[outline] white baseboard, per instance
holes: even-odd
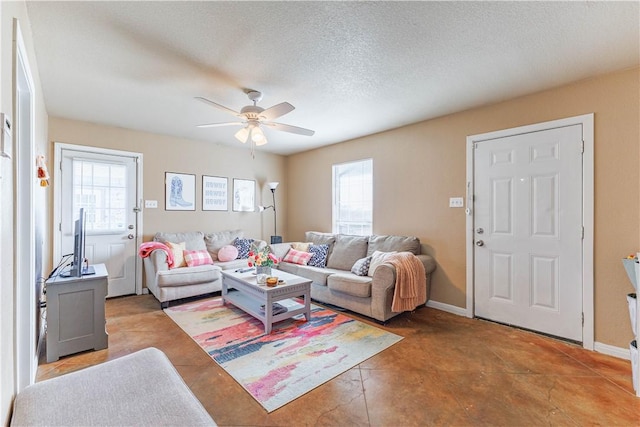
[[[149,289],[145,287],[145,288],[142,289],[142,294],[144,295],[149,294]]]
[[[594,351],[615,357],[627,360],[631,360],[630,352],[630,348],[622,348],[609,345],[598,342],[594,342]]]
[[[432,308],[447,312],[461,316],[466,317],[467,313],[465,308],[462,308],[448,304],[430,300],[426,304],[426,306]]]

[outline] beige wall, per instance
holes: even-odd
[[[156,232],[199,231],[218,231],[232,229],[243,229],[246,237],[259,238],[268,241],[273,232],[273,211],[256,212],[233,212],[230,198],[228,211],[202,211],[202,175],[229,177],[229,195],[231,196],[233,178],[256,180],[256,205],[272,205],[272,195],[265,182],[273,181],[281,182],[276,192],[276,201],[278,208],[278,233],[282,235],[288,217],[285,210],[288,184],[285,171],[286,159],[282,156],[270,154],[257,150],[253,160],[248,148],[238,143],[239,148],[208,142],[179,139],[172,137],[83,122],[51,117],[49,121],[49,139],[51,143],[58,142],[136,152],[143,154],[143,199],[158,201],[158,209],[143,209],[143,232],[145,241],[150,240]],[[196,211],[165,211],[164,172],[196,174]]]
[[[331,164],[365,158],[374,158],[374,234],[417,235],[426,246],[427,252],[435,256],[438,266],[433,278],[432,300],[465,308],[466,289],[465,236],[465,210],[448,208],[448,197],[465,196],[466,170],[466,136],[595,112],[595,338],[598,342],[627,349],[631,334],[625,297],[632,289],[619,259],[640,249],[640,177],[639,173],[640,147],[640,69],[633,69],[599,77],[501,103],[454,114],[289,157],[288,175],[297,179],[290,182],[289,199],[289,234],[292,239],[302,239],[306,230],[331,231]]]
[[[17,146],[13,146],[13,159],[0,158],[0,260],[0,335],[0,423],[7,424],[12,402],[18,387],[16,381],[17,362],[14,357],[17,350],[15,315],[16,316],[15,298],[17,286],[35,286],[30,283],[17,283],[14,268],[14,211],[16,196],[13,176],[17,162]],[[31,33],[30,24],[24,1],[0,2],[0,110],[12,118],[15,137],[17,126],[13,111],[13,80],[14,76],[13,53],[13,38],[14,18],[18,19],[26,49],[34,85],[34,132],[35,154],[49,155],[46,142],[47,126],[47,115],[43,100]],[[46,227],[39,230],[46,235],[49,221],[46,212],[46,206],[51,197],[46,189],[38,187],[34,175],[34,206],[37,212],[37,227]],[[46,261],[50,256],[45,248],[43,255]],[[35,158],[30,160],[35,163]]]

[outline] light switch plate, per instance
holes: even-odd
[[[158,203],[157,200],[145,200],[145,208],[156,208],[158,207]]]
[[[451,197],[449,203],[449,207],[457,208],[461,208],[464,207],[464,201],[463,197]]]

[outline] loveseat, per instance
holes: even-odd
[[[271,248],[278,258],[285,259],[278,264],[278,269],[312,280],[311,289],[311,296],[314,300],[347,309],[383,322],[399,314],[391,310],[396,280],[396,269],[391,263],[383,261],[375,267],[371,265],[372,274],[362,271],[362,265],[366,266],[367,258],[383,260],[386,255],[393,252],[411,252],[423,263],[426,276],[426,297],[424,301],[419,301],[419,305],[425,304],[428,299],[431,275],[437,265],[431,256],[421,253],[420,240],[416,237],[371,235],[367,236],[356,236],[315,232],[305,232],[305,241],[303,245],[310,243],[317,247],[328,247],[325,267],[320,267],[287,262],[287,254],[290,250],[300,246],[300,242],[273,244]]]
[[[146,286],[161,304],[161,308],[166,308],[170,301],[221,291],[221,270],[238,268],[247,266],[246,256],[227,261],[220,260],[218,256],[221,249],[241,242],[243,247],[252,242],[258,247],[262,247],[266,245],[264,241],[245,238],[242,230],[229,230],[225,231],[205,233],[201,232],[169,233],[157,232],[153,238],[154,242],[178,244],[186,251],[206,251],[211,258],[212,263],[201,265],[170,268],[167,254],[164,250],[156,249],[143,259],[144,266]]]

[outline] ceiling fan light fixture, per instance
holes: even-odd
[[[259,126],[255,126],[253,130],[251,137],[252,141],[254,142],[256,146],[264,145],[268,142],[262,130]]]
[[[235,138],[239,140],[240,142],[245,143],[246,143],[249,137],[249,133],[250,133],[248,126],[244,127],[237,132],[235,134]]]

